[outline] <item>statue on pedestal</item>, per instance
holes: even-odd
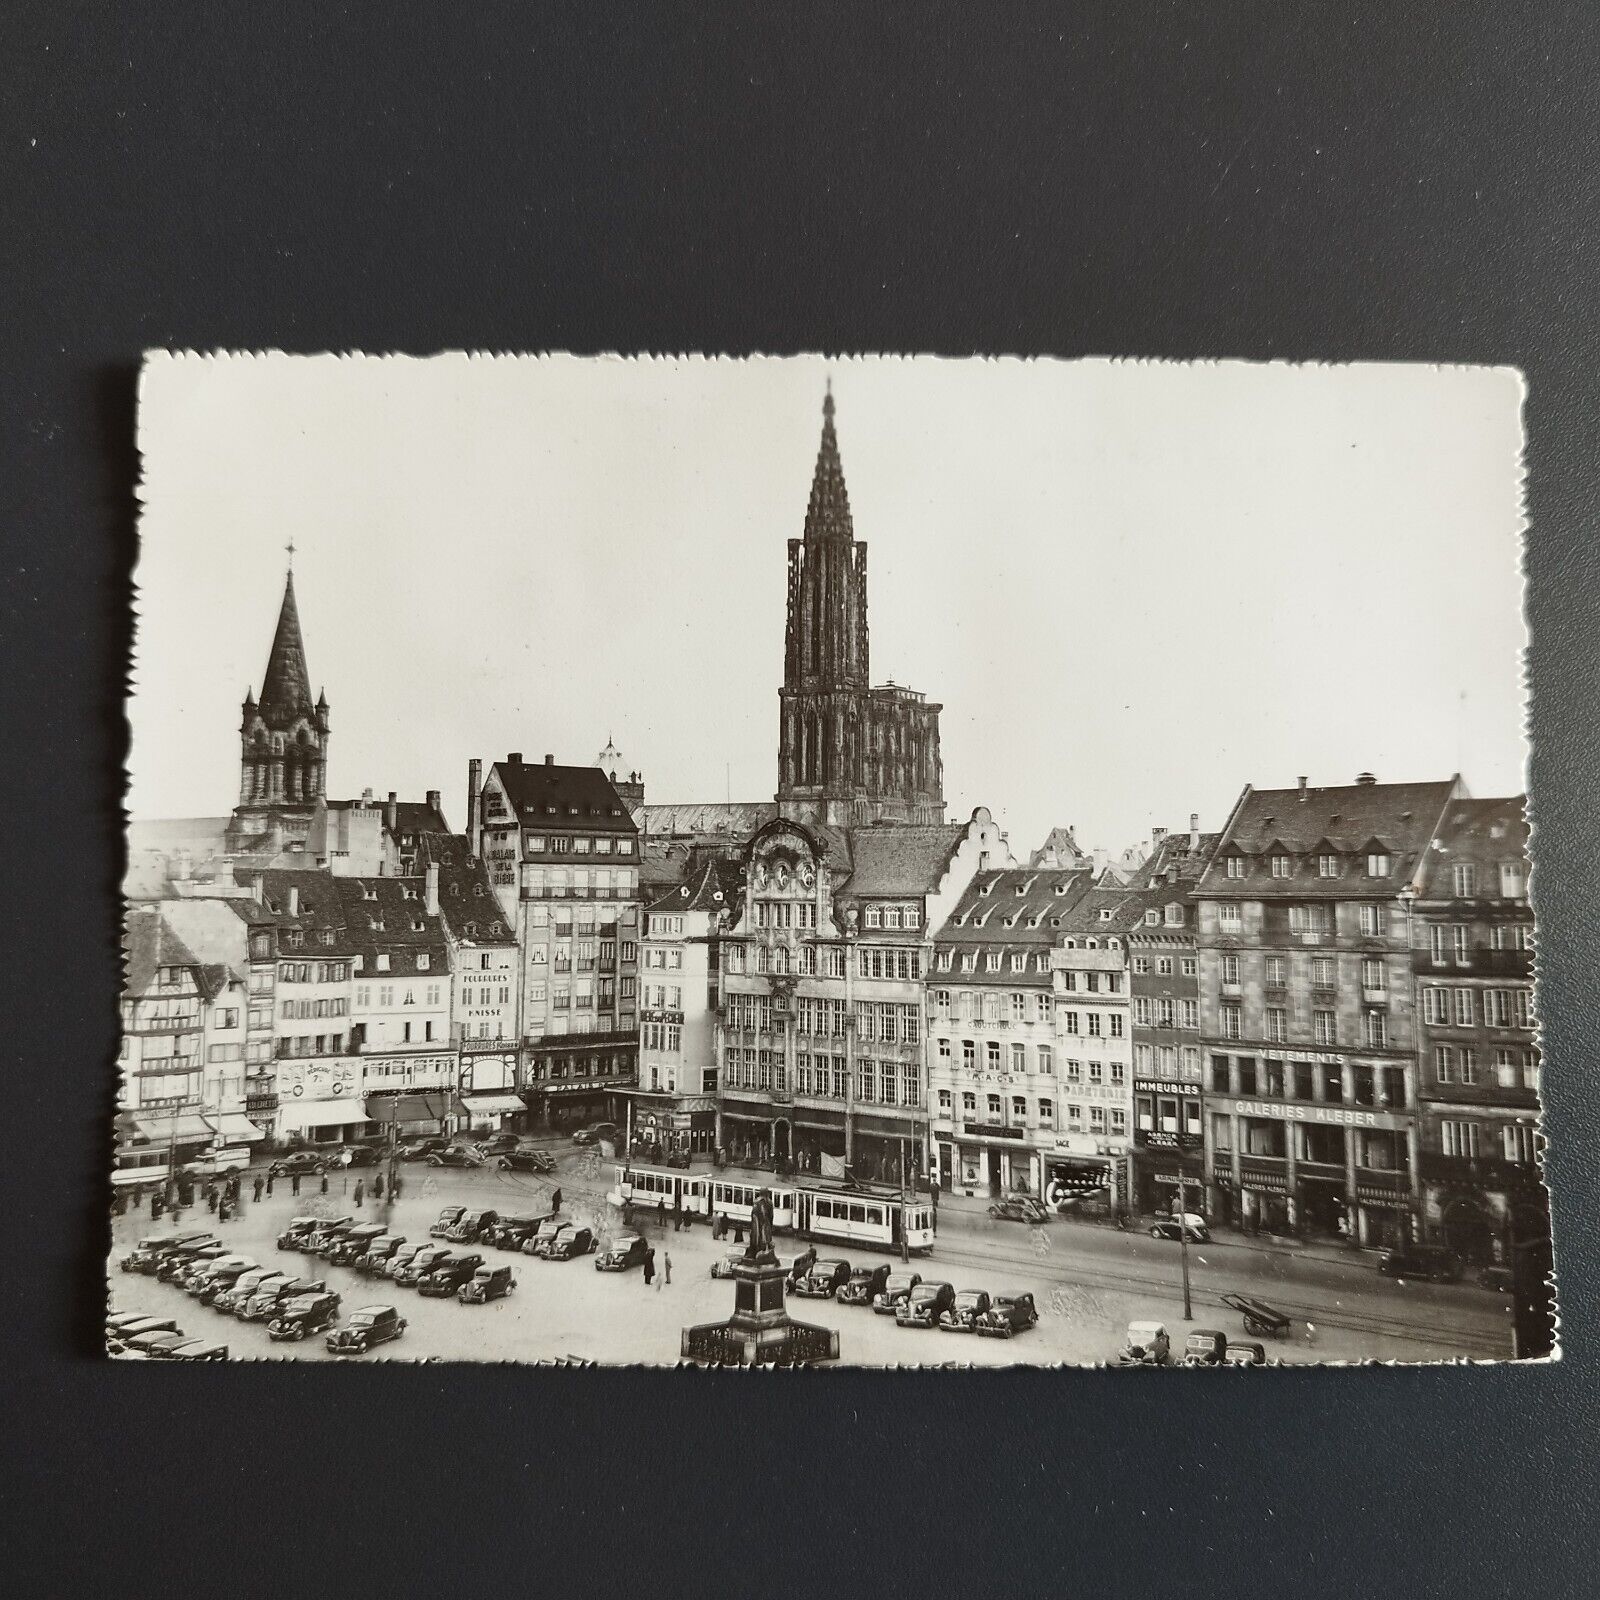
[[[752,1205],[750,1224],[750,1235],[743,1259],[752,1263],[770,1262],[775,1264],[777,1260],[773,1245],[773,1206],[770,1191],[763,1188]]]

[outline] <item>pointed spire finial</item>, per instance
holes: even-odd
[[[285,546],[288,556],[288,569],[292,574],[293,560],[296,547],[292,534]]]
[[[831,373],[825,376],[825,396],[823,409],[824,419],[831,420],[834,414],[834,403],[831,385]]]

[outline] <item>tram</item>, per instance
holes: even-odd
[[[904,1231],[907,1248],[916,1254],[932,1251],[936,1230],[933,1203],[924,1196],[906,1197],[895,1191],[846,1187],[813,1180],[784,1184],[758,1184],[739,1179],[624,1163],[616,1168],[616,1185],[607,1193],[608,1202],[708,1218],[719,1216],[747,1226],[756,1197],[766,1187],[772,1199],[774,1229],[801,1237],[841,1242],[898,1251]]]

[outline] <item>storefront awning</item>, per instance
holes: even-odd
[[[463,1095],[463,1103],[471,1115],[495,1115],[521,1113],[527,1108],[519,1096],[508,1093],[481,1093]]]
[[[181,1111],[171,1115],[142,1111],[134,1113],[133,1120],[137,1138],[151,1142],[208,1140],[214,1137],[214,1129],[210,1121],[197,1112]]]
[[[389,1095],[368,1095],[365,1105],[365,1117],[381,1124],[397,1123],[439,1126],[440,1122],[452,1116],[466,1114],[467,1108],[453,1091],[442,1090],[430,1093],[424,1092]],[[524,1109],[519,1100],[517,1110]]]
[[[218,1140],[225,1144],[246,1144],[258,1142],[265,1137],[263,1131],[241,1113],[222,1113],[215,1118]]]
[[[114,1171],[111,1176],[112,1185],[124,1186],[152,1182],[163,1182],[168,1178],[169,1168],[165,1165],[138,1168],[127,1168]]]
[[[367,1112],[359,1100],[341,1098],[323,1101],[292,1100],[285,1103],[288,1112],[286,1120],[292,1127],[323,1127],[361,1123],[368,1120]]]

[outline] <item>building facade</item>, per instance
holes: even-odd
[[[914,690],[893,685],[871,686],[867,598],[867,545],[855,538],[834,423],[832,388],[824,401],[823,429],[802,538],[789,541],[784,678],[780,693],[779,784],[777,800],[783,816],[838,827],[882,819],[942,825],[944,814],[938,707]]]
[[[1194,892],[1199,908],[1201,1043],[1205,1056],[1207,1194],[1214,1214],[1246,1229],[1343,1239],[1375,1246],[1403,1242],[1416,1235],[1420,1205],[1419,1040],[1412,961],[1414,905],[1430,845],[1461,781],[1380,785],[1365,773],[1353,786],[1244,791]]]
[[[1429,1238],[1448,1245],[1473,1264],[1506,1264],[1519,1240],[1549,1234],[1548,1203],[1542,1181],[1539,1118],[1540,1061],[1533,1004],[1534,919],[1528,896],[1526,801],[1521,797],[1451,802],[1425,859],[1415,908],[1412,951],[1420,1017],[1421,1177],[1424,1227]]]
[[[520,1083],[539,1127],[622,1114],[626,1090],[636,1085],[638,1042],[638,950],[640,923],[638,833],[632,816],[607,775],[600,768],[525,763],[516,752],[494,764],[479,788],[480,763],[469,766],[468,837],[481,858],[519,948]]]

